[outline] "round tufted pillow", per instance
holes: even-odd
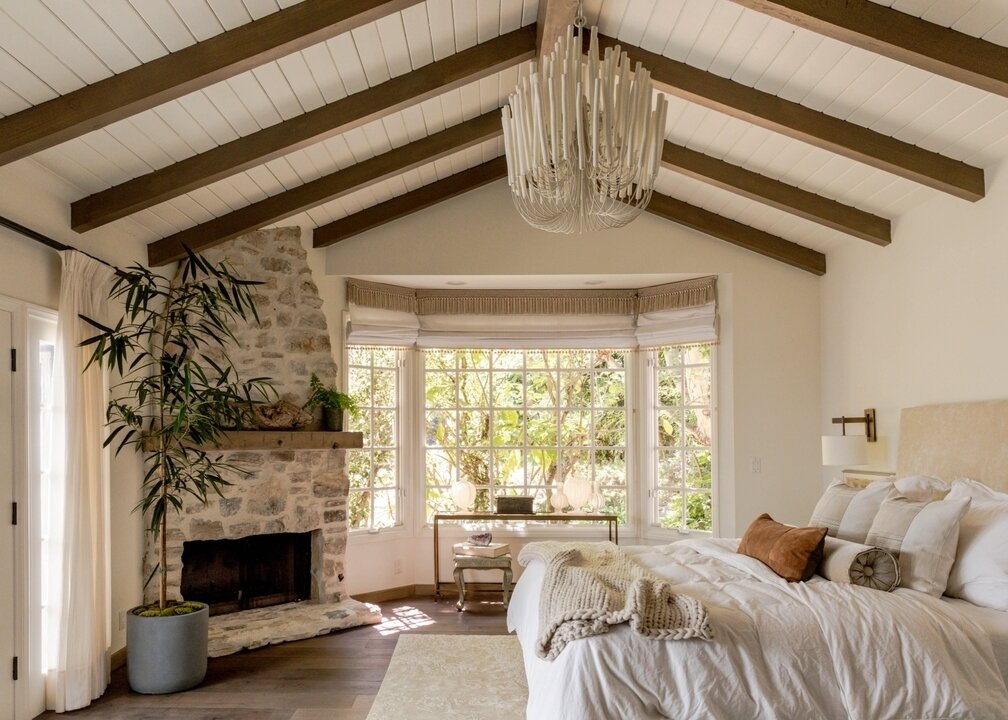
[[[900,584],[900,572],[898,560],[891,552],[883,549],[830,537],[826,537],[822,560],[817,571],[819,575],[833,582],[853,584],[883,591],[891,591]]]
[[[892,591],[899,585],[900,579],[899,563],[892,553],[880,548],[871,548],[861,551],[856,555],[849,568],[849,577],[852,584],[858,585],[886,592]]]

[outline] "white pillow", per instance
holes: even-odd
[[[815,527],[826,527],[829,536],[852,542],[863,543],[877,511],[893,487],[891,481],[877,481],[863,489],[847,485],[841,479],[831,484],[817,503],[808,525]]]
[[[955,562],[951,570],[945,594],[966,600],[976,605],[1008,612],[1008,511],[1008,495],[995,491],[980,483],[969,480],[956,480],[948,498],[971,498],[971,505],[961,521],[959,541]]]
[[[970,505],[970,497],[959,497],[936,501],[913,501],[893,491],[880,507],[864,542],[890,551],[898,557],[900,566],[901,586],[938,596],[945,592],[951,568],[956,558],[960,521]]]
[[[894,484],[897,491],[906,498],[915,501],[922,501],[939,500],[945,497],[950,491],[949,484],[937,478],[923,475],[916,475],[895,479]]]

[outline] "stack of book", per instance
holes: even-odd
[[[455,555],[461,555],[477,557],[496,558],[510,553],[510,548],[508,544],[502,543],[491,543],[487,545],[478,545],[467,542],[454,543],[454,551]]]

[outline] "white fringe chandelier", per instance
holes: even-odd
[[[638,62],[631,73],[629,58],[618,46],[607,48],[603,59],[599,60],[598,29],[592,26],[587,60],[582,53],[585,20],[580,3],[574,27],[569,26],[549,55],[541,58],[539,68],[533,60],[501,113],[510,188],[519,213],[530,225],[546,231],[570,234],[625,226],[647,208],[657,176],[664,142],[667,101],[662,93],[652,108],[653,89],[650,73]]]

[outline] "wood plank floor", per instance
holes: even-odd
[[[452,600],[435,603],[428,597],[382,602],[383,618],[382,625],[355,628],[312,639],[278,645],[210,660],[206,680],[197,689],[172,695],[149,696],[133,693],[128,689],[125,667],[115,671],[107,693],[88,708],[59,716],[54,713],[44,713],[39,719],[73,718],[111,720],[364,720],[385,674],[400,633],[475,634],[506,634],[505,611],[500,603],[468,603],[466,612],[457,613]]]

